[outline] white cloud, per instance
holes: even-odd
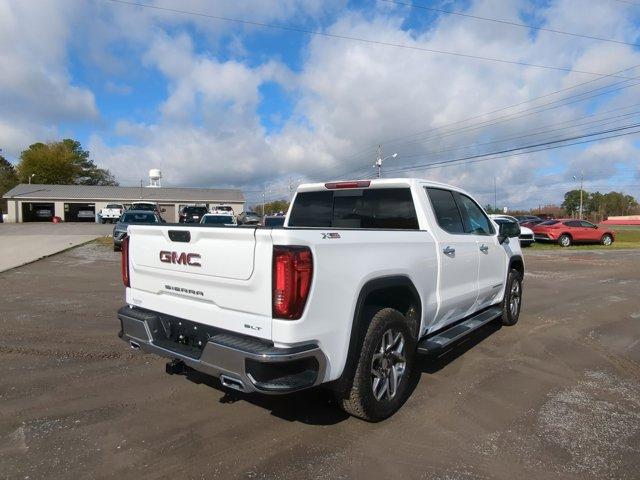
[[[0,129],[0,144],[8,155],[15,155],[31,141],[49,139],[58,131],[58,124],[66,121],[89,120],[97,118],[98,112],[92,91],[74,84],[67,68],[67,51],[66,46],[74,16],[71,3],[67,1],[42,1],[36,6],[28,2],[0,0],[0,57],[2,61],[2,72],[0,76],[0,115],[8,125]]]

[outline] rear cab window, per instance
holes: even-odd
[[[296,196],[288,221],[288,227],[317,227],[351,229],[381,229],[418,230],[418,220],[410,188],[383,188],[332,190],[309,192],[299,192]]]

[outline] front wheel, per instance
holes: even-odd
[[[368,327],[362,346],[351,385],[338,397],[342,407],[347,413],[367,421],[378,422],[394,414],[404,403],[410,394],[410,380],[413,374],[416,352],[416,339],[407,319],[397,310],[390,308],[383,308],[374,315]]]
[[[613,242],[613,238],[610,234],[606,234],[602,236],[601,240],[601,244],[605,246],[610,246]]]
[[[502,324],[506,326],[511,326],[516,324],[519,318],[519,314],[521,310],[522,302],[522,275],[518,270],[512,269],[508,274],[504,297],[502,305]]]

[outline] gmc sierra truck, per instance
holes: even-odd
[[[223,386],[248,393],[280,394],[325,384],[334,391],[343,410],[367,421],[379,421],[395,413],[407,399],[418,354],[439,355],[452,348],[462,338],[492,320],[510,326],[517,322],[521,307],[524,264],[518,239],[519,227],[513,223],[495,224],[472,197],[457,187],[418,179],[379,179],[302,185],[298,188],[282,228],[272,229],[253,226],[229,228],[198,224],[129,225],[122,253],[122,272],[127,304],[117,312],[121,323],[120,337],[133,347],[169,358],[167,373],[180,373],[187,367],[218,377]]]

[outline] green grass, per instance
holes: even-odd
[[[548,250],[587,250],[602,249],[606,250],[613,249],[627,249],[640,248],[640,227],[636,226],[612,226],[611,228],[614,232],[615,236],[615,240],[613,244],[607,247],[599,244],[584,244],[574,245],[564,248],[560,247],[556,242],[536,242],[530,247],[525,249],[525,251]]]

